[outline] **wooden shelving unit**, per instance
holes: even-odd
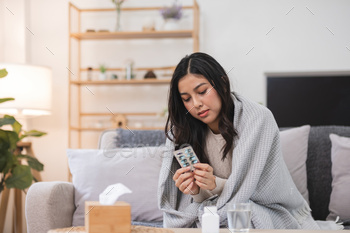
[[[115,115],[132,116],[157,116],[158,113],[147,112],[133,113],[118,112],[113,110],[104,113],[96,112],[91,112],[87,113],[82,111],[82,88],[94,86],[125,85],[149,85],[153,86],[168,85],[170,81],[170,77],[160,79],[126,80],[106,80],[102,81],[96,80],[83,80],[81,73],[88,71],[87,67],[81,67],[81,42],[89,40],[101,41],[108,40],[131,40],[154,39],[155,41],[163,39],[174,39],[187,38],[192,39],[193,52],[199,51],[199,7],[196,0],[194,0],[192,6],[184,6],[183,9],[192,10],[193,16],[193,25],[191,30],[157,31],[129,31],[107,32],[82,32],[81,27],[82,14],[90,12],[98,12],[102,14],[105,12],[115,11],[115,8],[103,9],[81,9],[69,2],[69,68],[77,64],[78,73],[73,73],[70,68],[68,73],[69,79],[69,111],[68,109],[69,118],[68,122],[69,126],[69,147],[72,147],[72,132],[76,132],[78,139],[78,148],[81,148],[82,140],[82,133],[86,131],[102,131],[106,129],[105,127],[87,127],[82,125],[82,118],[87,117],[106,117]],[[176,66],[169,66],[167,67],[144,67],[135,69],[136,71],[151,70],[163,71],[168,73],[172,73]],[[159,10],[163,7],[135,7],[131,8],[122,8],[122,11],[152,11]],[[77,20],[76,31],[72,31],[72,15],[73,11]],[[146,130],[153,129],[161,129],[156,127],[127,127],[130,129]],[[72,58],[72,48],[74,39],[78,51],[76,57]],[[78,117],[76,125],[72,124],[72,112],[77,113]],[[116,67],[111,67],[106,71],[122,71],[124,68]],[[77,101],[77,105],[73,106],[72,101],[75,97]],[[76,93],[72,94],[73,86],[77,89]],[[99,70],[95,67],[91,70],[95,72]]]
[[[170,82],[170,80],[163,79],[165,80],[157,79],[145,79],[143,80],[113,80],[97,81],[99,80],[89,81],[85,80],[81,81],[77,81],[71,80],[70,82],[71,84],[80,85],[139,85],[150,84],[154,85],[159,84],[169,84]]]
[[[140,31],[128,32],[97,32],[75,33],[71,33],[71,37],[81,40],[92,40],[96,39],[100,40],[109,39],[155,39],[178,38],[188,38],[192,37],[193,30],[182,30],[180,31],[156,31],[144,32]]]

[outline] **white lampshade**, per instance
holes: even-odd
[[[12,97],[16,100],[6,102],[0,104],[0,114],[23,115],[31,116],[46,115],[50,114],[51,107],[52,85],[52,70],[46,67],[22,64],[0,63],[0,69],[6,69],[8,73],[6,77],[0,79],[0,98]]]

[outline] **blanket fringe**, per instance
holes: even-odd
[[[291,212],[292,214],[301,226],[305,222],[307,218],[309,218],[311,214],[311,210],[308,204],[305,202],[303,206],[297,209],[292,210]]]

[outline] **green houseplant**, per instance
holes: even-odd
[[[30,186],[35,178],[32,174],[31,169],[39,171],[43,171],[43,164],[36,159],[28,155],[22,154],[16,151],[18,142],[24,138],[30,136],[39,137],[45,135],[46,133],[35,130],[23,131],[22,126],[13,116],[7,115],[2,116],[4,117],[0,117],[0,194],[5,188],[15,188],[24,190]],[[8,75],[6,69],[0,69],[0,78],[3,78]],[[0,104],[9,101],[13,101],[15,98],[0,98]],[[22,164],[22,160],[26,162],[26,164]]]
[[[99,69],[100,70],[99,79],[100,80],[102,81],[107,79],[107,75],[106,74],[107,68],[104,64],[100,64]]]

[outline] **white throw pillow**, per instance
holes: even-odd
[[[75,204],[77,208],[73,216],[73,226],[84,226],[84,215],[85,201],[98,201],[99,195],[109,184],[122,183],[132,190],[131,194],[122,195],[118,200],[131,204],[132,221],[162,221],[162,212],[158,209],[157,200],[157,189],[160,169],[162,161],[162,156],[166,147],[143,147],[141,148],[128,148],[109,150],[83,149],[67,149],[69,167],[72,174],[73,182],[75,189]]]
[[[335,220],[338,215],[341,220],[350,220],[350,137],[342,137],[335,134],[330,134],[330,138],[332,146],[331,150],[332,170],[332,190],[330,199],[329,208],[330,213],[327,218],[327,220]]]
[[[281,144],[283,156],[288,169],[297,188],[307,202],[309,203],[309,196],[307,186],[307,180],[306,165],[308,146],[308,141],[310,129],[309,124],[304,126],[298,127],[286,130],[280,132]]]

